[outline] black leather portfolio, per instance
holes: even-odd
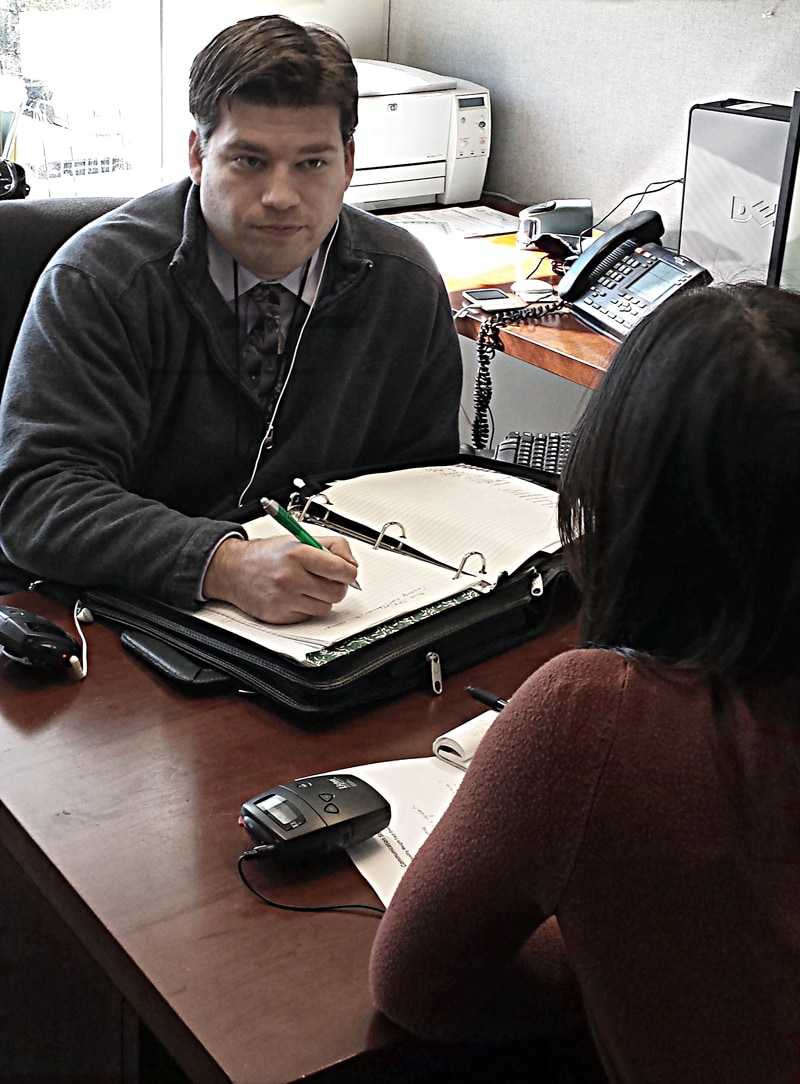
[[[558,544],[554,492],[517,467],[481,457],[459,456],[452,461],[375,471],[366,475],[310,482],[299,487],[289,506],[293,516],[313,535],[345,534],[359,563],[360,592],[351,590],[329,617],[287,626],[264,625],[226,604],[208,603],[195,612],[180,610],[150,598],[110,589],[90,589],[82,599],[95,616],[120,630],[125,644],[165,675],[196,690],[226,688],[261,694],[277,709],[290,713],[333,713],[385,700],[419,688],[439,693],[446,676],[538,635],[547,623],[555,594],[572,593]],[[250,537],[270,537],[284,530],[270,515],[250,519],[244,526]]]

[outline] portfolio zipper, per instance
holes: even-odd
[[[308,706],[258,677],[251,668],[255,667],[284,680],[296,680],[299,675],[289,670],[290,659],[285,663],[228,643],[224,643],[224,657],[220,658],[220,641],[194,629],[190,639],[184,626],[164,614],[159,606],[157,620],[150,615],[154,612],[126,599],[122,606],[104,592],[91,592],[87,605],[99,616],[104,616],[120,625],[153,635],[179,650],[234,678],[238,683],[295,710],[308,711]],[[340,677],[315,683],[313,691],[319,693],[333,692],[373,673],[402,657],[430,645],[430,631],[422,621],[413,635],[402,639],[394,650],[386,651]],[[453,611],[451,619],[435,633],[437,640],[465,630],[474,624],[469,603]],[[532,598],[540,597],[548,583],[561,571],[563,566],[556,564],[542,573],[534,566],[529,569],[527,594]],[[434,692],[442,691],[441,657],[431,650],[426,659],[430,669],[431,686]],[[520,594],[515,594],[482,615],[483,619],[503,614],[520,607]],[[472,652],[458,655],[457,666],[469,664]],[[386,691],[389,695],[397,683],[387,682]],[[348,707],[347,702],[330,709],[338,711]],[[309,673],[321,674],[320,669],[309,669]],[[479,649],[475,658],[485,657]],[[304,667],[294,664],[301,673]],[[363,702],[356,696],[354,704]]]

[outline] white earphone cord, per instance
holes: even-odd
[[[85,678],[88,672],[88,643],[82,627],[82,623],[89,623],[94,620],[90,612],[78,598],[75,603],[73,611],[73,620],[82,645],[82,657],[72,656],[68,662],[79,679]]]
[[[271,442],[276,416],[294,368],[299,349],[306,326],[317,302],[332,245],[339,228],[339,219],[337,218],[324,253],[323,262],[312,299],[308,311],[302,324],[296,341],[288,371],[257,453],[251,474],[238,500],[238,507],[242,507],[246,495],[256,476],[264,450]]]

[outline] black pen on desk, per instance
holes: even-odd
[[[284,508],[276,501],[264,498],[260,502],[265,513],[271,516],[300,542],[318,549],[325,549],[317,539],[304,529],[300,523]],[[362,590],[355,579],[350,586],[358,590]]]
[[[490,708],[498,712],[502,710],[507,705],[508,701],[497,696],[480,688],[472,686],[467,686],[466,691],[471,697]]]

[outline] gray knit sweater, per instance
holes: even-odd
[[[80,585],[108,584],[147,593],[178,605],[193,606],[209,553],[232,526],[227,521],[250,477],[265,427],[264,413],[238,371],[236,320],[207,273],[206,227],[199,208],[198,191],[188,179],[132,201],[82,230],[61,249],[41,277],[16,345],[0,409],[0,539],[7,558],[32,576]],[[457,451],[461,361],[447,293],[428,253],[409,234],[371,215],[344,206],[318,303],[306,327],[294,371],[276,419],[274,446],[263,458],[247,497],[285,497],[295,477],[425,459]]]

